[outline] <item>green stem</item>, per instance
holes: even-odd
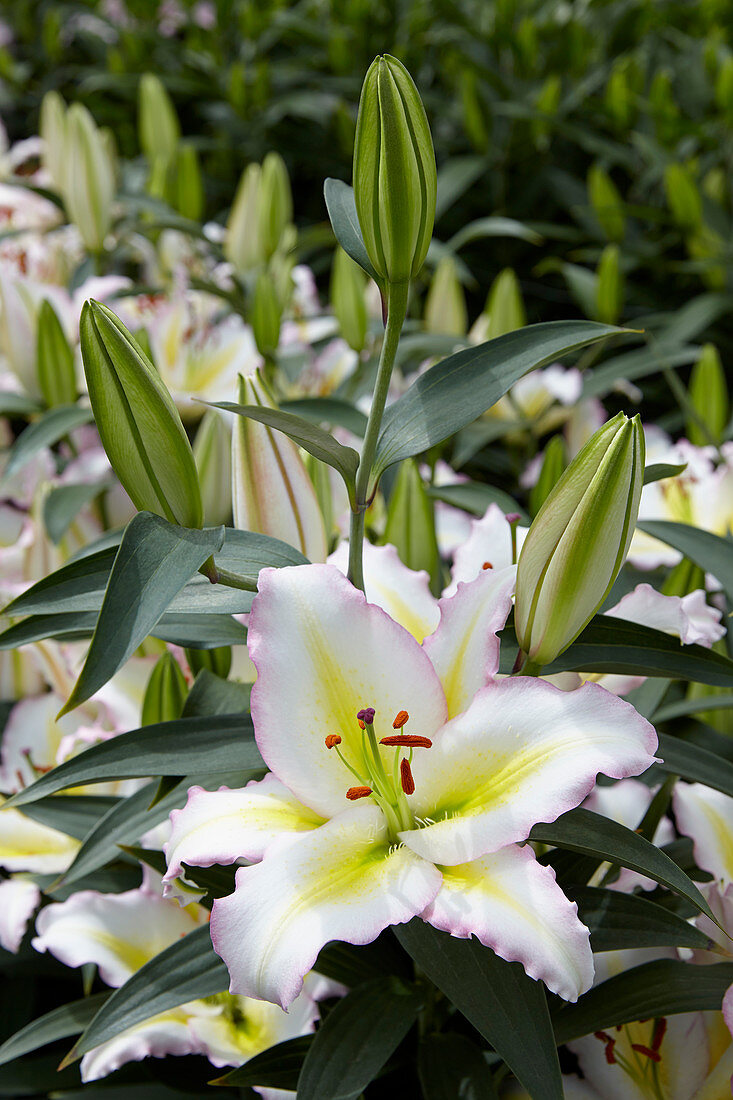
[[[219,583],[234,589],[257,592],[257,578],[249,577],[221,568],[214,563],[214,558],[210,557],[199,570],[213,584]]]
[[[365,525],[364,516],[370,497],[370,483],[380,429],[399,340],[407,309],[409,282],[390,284],[388,291],[387,319],[370,414],[368,420],[356,479],[355,502],[356,506],[351,518],[348,576],[352,583],[363,590],[362,551]]]

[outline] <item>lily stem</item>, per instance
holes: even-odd
[[[365,513],[370,501],[370,484],[380,430],[400,336],[407,310],[409,282],[391,284],[388,288],[387,318],[371,409],[368,420],[357,473],[355,493],[355,505],[351,515],[348,576],[352,583],[363,590],[362,554],[365,524]]]

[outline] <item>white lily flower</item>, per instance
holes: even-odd
[[[663,595],[648,584],[642,583],[603,614],[650,627],[678,637],[682,644],[698,644],[708,648],[725,636],[726,630],[721,624],[722,612],[706,603],[706,593],[699,588],[683,597]]]
[[[258,675],[251,699],[257,742],[272,775],[240,791],[190,792],[188,806],[174,817],[166,882],[174,880],[183,865],[260,861],[237,871],[235,893],[214,902],[211,939],[231,972],[231,991],[287,1006],[297,995],[322,946],[332,938],[367,944],[385,927],[420,917],[460,938],[474,935],[566,999],[575,999],[591,982],[593,969],[587,932],[549,870],[537,863],[530,846],[521,847],[535,822],[552,820],[584,799],[599,772],[618,778],[644,771],[652,761],[656,740],[653,728],[628,705],[591,684],[569,694],[529,677],[497,681],[500,630],[510,607],[515,570],[487,571],[439,603],[440,623],[422,645],[328,564],[262,571],[250,619],[249,646]],[[416,737],[404,732],[408,709]]]
[[[3,949],[12,953],[17,953],[31,917],[40,902],[41,895],[38,886],[30,880],[18,877],[0,882],[0,945]]]
[[[681,834],[692,838],[696,863],[701,868],[709,872],[724,886],[733,885],[733,844],[730,839],[733,834],[733,798],[700,783],[686,783],[680,781],[675,786],[673,794],[673,806],[678,829]]]
[[[638,780],[627,778],[611,785],[597,785],[586,800],[584,806],[588,809],[623,825],[632,830],[637,830],[657,790]],[[658,884],[653,880],[627,868],[621,868],[615,881],[608,888],[630,893],[637,886],[645,890],[655,889]],[[674,840],[675,834],[671,821],[665,816],[660,820],[652,840],[659,847]],[[592,882],[600,881],[609,865],[605,863],[600,872],[596,873]]]
[[[482,518],[472,520],[470,534],[464,543],[456,549],[451,572],[451,582],[445,591],[445,595],[454,595],[459,583],[472,580],[485,570],[499,571],[511,566],[513,561],[511,524],[507,520],[505,514],[497,504],[491,503]],[[521,550],[529,528],[521,526],[516,526],[517,554]]]

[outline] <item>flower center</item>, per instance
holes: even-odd
[[[606,1061],[611,1065],[617,1065],[634,1083],[642,1094],[650,1100],[669,1100],[660,1075],[660,1067],[662,1059],[661,1048],[668,1022],[663,1017],[652,1020],[648,1043],[633,1041],[636,1037],[643,1038],[637,1033],[648,1021],[641,1021],[636,1024],[616,1027],[616,1036],[604,1030],[595,1032],[595,1038],[604,1043]]]
[[[410,718],[406,710],[400,710],[391,724],[395,732],[378,739],[374,728],[375,708],[367,707],[359,711],[356,717],[361,736],[361,750],[357,767],[348,762],[339,746],[343,740],[341,734],[329,734],[325,739],[326,749],[335,750],[342,763],[358,782],[346,790],[345,797],[351,801],[370,797],[385,814],[393,841],[398,842],[398,832],[415,828],[415,819],[406,798],[416,790],[411,767],[414,748],[431,748],[432,743],[429,738],[402,732]],[[395,750],[390,761],[385,752],[391,748]]]

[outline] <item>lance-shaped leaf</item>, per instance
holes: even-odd
[[[379,439],[375,464],[375,479],[394,462],[419,454],[452,435],[490,408],[526,373],[607,337],[624,334],[627,330],[587,321],[557,321],[525,327],[473,348],[465,349],[433,366],[416,380],[403,396],[386,410]]]
[[[680,738],[664,734],[659,734],[659,753],[663,761],[660,766],[666,771],[692,782],[698,782],[733,797],[733,762],[697,744],[692,744]]]
[[[425,1100],[455,1100],[460,1097],[469,1100],[498,1100],[491,1072],[480,1048],[463,1035],[452,1033],[442,1034],[430,1034],[423,1039],[418,1050],[418,1073]]]
[[[7,480],[20,471],[41,449],[52,446],[73,430],[92,421],[93,417],[91,410],[79,405],[63,405],[52,409],[23,430],[12,447],[3,474],[3,480]]]
[[[673,890],[692,903],[696,909],[715,920],[709,906],[698,889],[683,871],[663,852],[637,833],[616,822],[583,808],[577,808],[563,814],[552,823],[535,825],[530,834],[531,840],[560,847],[634,870]]]
[[[656,520],[645,520],[637,525],[641,530],[673,547],[705,571],[711,573],[719,580],[725,591],[729,603],[733,604],[733,544],[730,540],[687,524]]]
[[[190,578],[223,544],[224,528],[195,531],[177,527],[150,513],[139,513],[128,525],[113,565],[98,620],[84,665],[70,697],[62,711],[66,713],[90,697],[113,676],[150,632],[175,596]]]
[[[578,905],[578,916],[591,930],[591,944],[594,951],[602,951],[665,946],[709,950],[712,942],[702,931],[672,911],[641,896],[612,890],[590,887],[573,887],[566,891]]]
[[[423,994],[393,978],[380,977],[365,983],[338,1002],[319,1028],[306,1056],[297,1084],[298,1100],[355,1100],[376,1076],[415,1022],[423,1001]]]
[[[313,1042],[313,1035],[305,1035],[279,1043],[256,1055],[242,1066],[209,1083],[211,1084],[233,1086],[244,1088],[253,1085],[296,1092],[299,1077],[306,1055]]]
[[[185,936],[156,956],[131,976],[125,984],[115,990],[98,1012],[62,1064],[67,1065],[89,1051],[138,1023],[192,1000],[203,998],[225,991],[229,984],[229,975],[224,964],[213,951],[208,925],[204,925]]]
[[[44,500],[42,508],[43,521],[49,536],[54,543],[58,543],[66,533],[81,509],[95,499],[100,493],[111,485],[110,480],[105,479],[88,483],[84,482],[58,486],[50,490]]]
[[[686,698],[662,706],[654,712],[655,724],[660,724],[676,718],[688,716],[707,711],[733,709],[733,692],[723,694],[713,694],[690,699]]]
[[[173,401],[159,375],[137,342],[111,310],[97,302],[85,302],[80,321],[81,349],[90,400],[101,439],[114,470],[138,509],[151,511],[185,527],[201,528],[203,512],[195,462],[190,444]]]
[[[396,937],[425,974],[494,1048],[512,1070],[534,1100],[563,1100],[563,1090],[559,1064],[543,985],[528,977],[519,963],[508,963],[474,939],[459,939],[437,930],[418,918],[395,929]]]
[[[153,637],[185,647],[194,647],[203,649],[242,644],[246,641],[246,629],[228,614],[203,613],[197,609],[195,614],[164,614],[150,631]],[[48,638],[69,641],[87,639],[93,634],[98,619],[97,612],[69,612],[61,614],[32,616],[0,633],[0,650],[14,649],[20,646]]]
[[[554,1013],[553,1020],[557,1042],[564,1043],[596,1031],[639,1020],[697,1011],[719,1011],[724,994],[733,981],[733,962],[701,966],[674,959],[660,959],[640,965],[611,978],[592,989],[572,1005],[564,1005]]]
[[[291,412],[313,422],[318,423],[324,421],[344,428],[356,435],[363,436],[366,430],[367,418],[361,411],[349,402],[340,398],[329,396],[327,397],[307,397],[280,402],[280,408],[284,411]]]
[[[360,227],[353,188],[342,181],[328,177],[324,184],[324,196],[329,217],[336,239],[347,254],[381,287],[382,283],[368,256]]]
[[[26,815],[38,823],[49,827],[81,840],[113,809],[118,805],[120,800],[113,796],[87,796],[75,795],[41,799],[26,808]]]
[[[316,458],[337,470],[342,477],[349,491],[352,491],[359,459],[358,453],[352,448],[340,444],[325,430],[300,416],[278,409],[254,405],[244,405],[228,402],[219,402],[212,406],[258,421],[284,433],[298,445]]]
[[[67,788],[118,779],[181,774],[208,774],[218,772],[257,772],[265,769],[254,741],[252,723],[248,714],[187,718],[134,730],[93,746],[71,759],[64,762],[7,800],[5,806],[29,803]]]
[[[645,466],[644,473],[644,485],[668,478],[679,476],[686,469],[687,463],[677,465],[664,463],[656,463]]]
[[[39,1048],[49,1043],[78,1034],[87,1026],[110,995],[108,990],[64,1005],[40,1016],[8,1038],[0,1047],[0,1066]]]

